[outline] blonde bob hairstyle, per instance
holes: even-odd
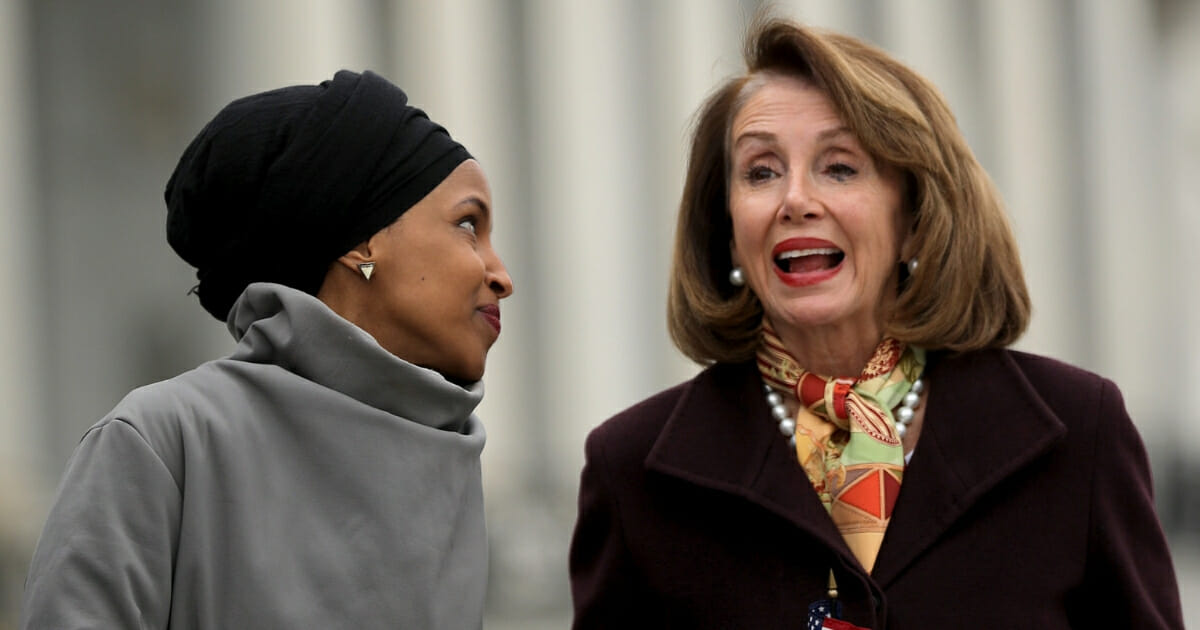
[[[1016,245],[996,188],[969,149],[943,97],[931,83],[878,48],[846,35],[811,29],[773,17],[752,28],[745,45],[746,73],[725,82],[704,102],[696,117],[684,189],[679,211],[668,301],[669,332],[683,354],[702,364],[751,359],[758,344],[763,311],[759,299],[747,288],[730,285],[732,225],[728,207],[731,122],[749,97],[772,76],[799,77],[824,91],[847,127],[877,162],[898,168],[906,182],[905,211],[913,213],[913,235],[903,256],[920,261],[915,274],[900,270],[899,294],[885,322],[884,334],[930,350],[968,351],[1013,343],[1027,327],[1031,307]]]

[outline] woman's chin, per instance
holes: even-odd
[[[808,303],[801,307],[791,308],[773,313],[768,312],[767,316],[776,332],[786,336],[791,332],[807,335],[824,330],[834,331],[843,330],[851,330],[857,327],[863,329],[864,334],[876,335],[879,328],[873,318],[858,317],[847,309],[835,304]]]
[[[459,385],[468,385],[477,382],[484,377],[486,356],[477,362],[471,362],[467,364],[451,366],[445,366],[441,368],[433,368],[441,374],[449,381]]]

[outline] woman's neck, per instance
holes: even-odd
[[[827,377],[857,377],[874,354],[882,337],[882,331],[880,326],[858,327],[840,326],[814,327],[776,326],[772,321],[772,327],[788,351],[802,368],[810,372]]]

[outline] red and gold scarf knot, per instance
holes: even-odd
[[[858,377],[825,377],[803,370],[765,321],[756,361],[764,381],[770,388],[795,397],[798,409],[794,422],[794,439],[797,459],[849,546],[868,571],[872,567],[899,492],[905,466],[903,449],[891,410],[898,405],[924,370],[924,352],[889,337],[882,340]]]

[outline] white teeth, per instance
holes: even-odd
[[[784,260],[813,255],[834,255],[841,251],[835,248],[816,248],[814,249],[792,250],[783,252],[777,256],[777,259]]]

